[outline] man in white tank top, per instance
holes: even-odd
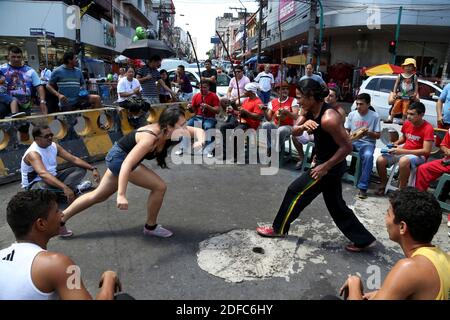
[[[91,165],[85,161],[69,153],[62,147],[52,141],[53,134],[48,126],[35,126],[32,133],[34,141],[24,154],[21,162],[22,188],[27,190],[34,189],[60,189],[71,203],[75,198],[75,192],[82,191],[80,184],[87,170],[92,170],[95,181],[99,183],[100,175],[96,167]],[[75,166],[57,172],[57,157],[60,157],[69,162],[73,163]]]
[[[34,141],[24,154],[21,161],[22,188],[26,190],[39,189],[49,189],[56,192],[63,192],[66,197],[69,204],[75,199],[75,194],[80,193],[89,188],[92,184],[88,181],[81,183],[81,181],[86,174],[86,169],[92,170],[94,180],[97,184],[100,180],[100,175],[96,167],[91,165],[85,161],[71,154],[58,144],[52,142],[53,134],[47,125],[34,126],[32,133]],[[75,165],[66,169],[57,172],[57,156]],[[64,223],[61,224],[60,237],[70,237],[73,233],[65,227]]]
[[[57,205],[55,194],[45,190],[31,190],[18,193],[12,198],[7,207],[7,221],[16,238],[16,242],[9,247],[0,251],[0,300],[48,300],[52,299],[71,300],[88,300],[93,299],[82,282],[80,270],[70,258],[60,253],[46,251],[48,242],[53,236],[58,235],[61,218],[61,212]],[[115,292],[120,291],[121,287],[117,274],[112,271],[105,271],[102,276],[100,282],[100,291],[95,298],[100,300],[127,299],[133,299],[125,293],[115,297]]]

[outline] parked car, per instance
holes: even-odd
[[[358,93],[368,93],[371,97],[371,104],[380,116],[380,119],[386,119],[388,118],[391,105],[388,104],[388,99],[390,92],[392,92],[397,76],[395,75],[379,75],[375,76],[371,76],[362,83]],[[419,78],[419,93],[420,101],[425,105],[426,109],[424,119],[429,122],[435,127],[437,126],[436,106],[436,102],[441,94],[442,90],[439,86],[427,80],[423,80]],[[356,103],[354,102],[352,106],[353,111],[356,107]]]
[[[187,68],[197,68],[197,63],[191,63],[189,64],[188,64]],[[199,62],[200,68],[204,68],[204,64],[203,62]]]
[[[176,69],[179,65],[183,65],[186,69],[187,68],[189,67],[189,63],[184,60],[178,59],[163,59],[161,63],[161,66],[159,70],[163,69],[167,70]]]
[[[217,94],[219,97],[226,96],[231,78],[227,75],[223,73],[218,74],[217,81]],[[200,76],[197,68],[186,68],[185,71],[186,74],[190,80],[191,84],[194,88],[194,94],[199,92]],[[171,69],[173,70],[168,70],[168,73],[170,81],[173,81],[176,73],[176,69]],[[203,72],[206,68],[201,68],[200,71]]]

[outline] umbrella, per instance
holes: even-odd
[[[123,55],[134,59],[147,59],[154,55],[159,55],[162,59],[170,57],[176,54],[174,52],[164,41],[159,40],[147,39],[142,39],[144,40],[139,40],[130,44],[130,46],[122,52]]]
[[[304,55],[298,55],[289,57],[282,59],[287,63],[285,64],[296,65],[305,65],[306,63],[306,56]]]
[[[118,55],[120,56],[116,57],[114,61],[116,62],[114,63],[126,63],[129,59],[129,58],[123,55]]]
[[[363,69],[363,73],[368,76],[370,76],[382,74],[399,74],[405,71],[399,66],[394,65],[390,64],[381,64],[383,65],[372,66],[374,67],[369,67],[365,69]]]

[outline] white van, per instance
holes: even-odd
[[[172,69],[176,69],[179,65],[183,65],[186,69],[187,68],[189,67],[189,63],[184,60],[178,59],[163,59],[161,63],[161,68],[160,66],[159,70],[164,69],[167,71]]]
[[[380,115],[380,119],[387,119],[389,115],[389,111],[391,107],[388,103],[388,98],[391,91],[392,93],[397,76],[395,75],[378,75],[376,76],[371,76],[363,82],[358,93],[368,93],[371,97],[371,105],[375,108],[376,112]],[[442,90],[439,86],[427,80],[423,80],[419,78],[418,80],[419,84],[419,91],[420,101],[425,105],[426,109],[424,119],[430,123],[433,127],[437,127],[436,102],[441,94]],[[355,110],[356,106],[356,102],[354,102],[351,109]]]

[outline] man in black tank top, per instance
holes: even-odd
[[[330,106],[322,102],[328,93],[328,89],[323,89],[317,81],[310,79],[299,82],[297,90],[297,99],[307,113],[305,121],[293,129],[293,135],[300,135],[305,131],[314,135],[314,139],[316,151],[316,165],[311,169],[303,173],[289,186],[272,226],[257,227],[257,231],[261,236],[272,237],[282,237],[288,233],[290,225],[311,202],[322,192],[325,203],[336,225],[352,243],[346,246],[347,251],[358,252],[370,246],[375,242],[375,238],[359,221],[351,209],[347,207],[342,197],[342,188],[341,179],[346,169],[346,156],[353,150],[339,114]]]

